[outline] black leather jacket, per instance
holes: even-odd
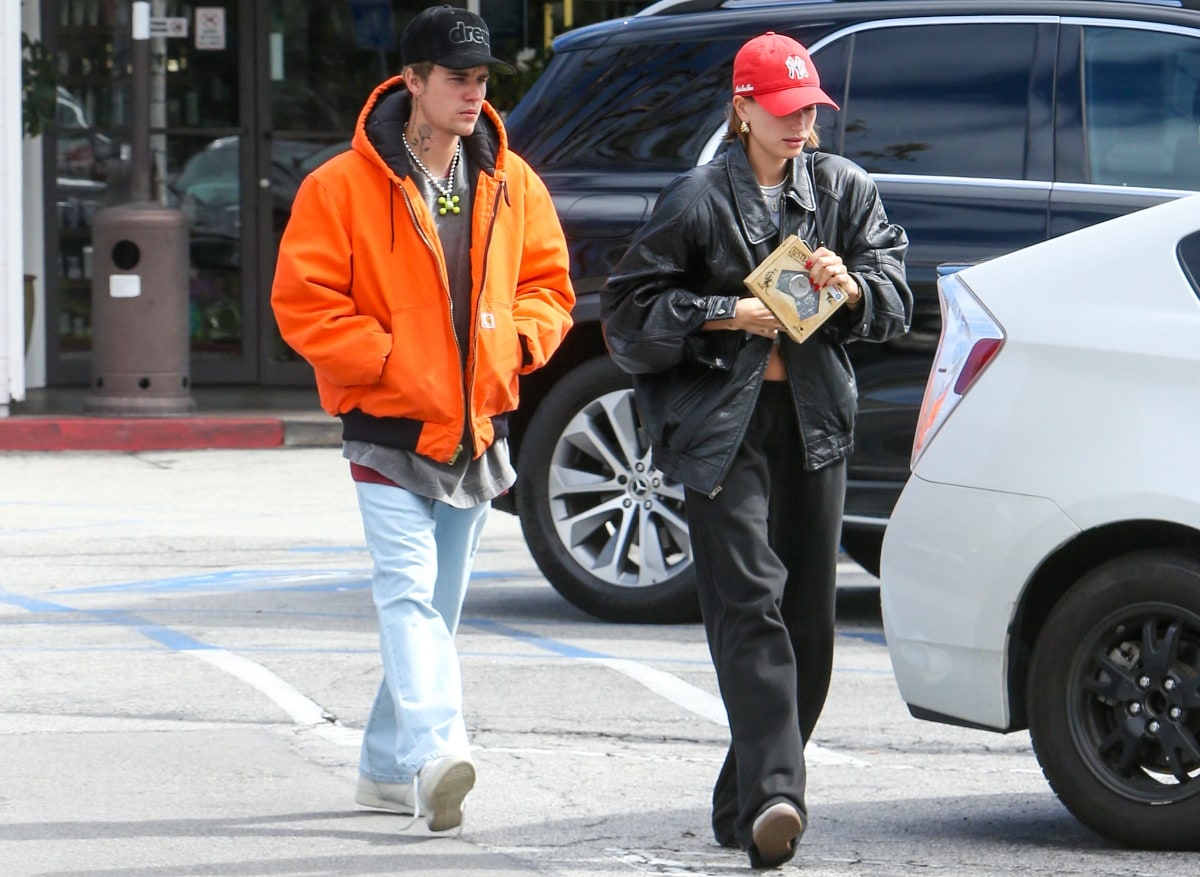
[[[638,414],[651,439],[654,462],[667,476],[714,496],[745,434],[771,350],[771,339],[739,331],[701,331],[706,320],[731,317],[737,298],[751,295],[742,281],[783,239],[773,222],[740,142],[734,142],[717,158],[678,177],[662,193],[651,216],[600,291],[605,342],[616,364],[633,376]],[[874,183],[862,167],[832,154],[808,153],[794,160],[784,204],[783,230],[801,236],[814,250],[823,244],[841,256],[864,295],[860,308],[840,310],[801,345],[784,338],[782,352],[800,425],[806,469],[818,469],[851,453],[858,392],[844,344],[854,338],[880,342],[909,330],[913,299],[903,269],[908,240],[902,227],[889,223]]]

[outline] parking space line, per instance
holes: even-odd
[[[188,653],[249,685],[280,707],[296,725],[308,728],[340,745],[358,745],[362,732],[339,725],[337,718],[276,674],[254,661],[174,630],[117,610],[82,610],[60,604],[0,591],[0,600],[35,613],[76,613],[133,630],[172,651]],[[523,642],[543,651],[602,665],[631,679],[655,694],[693,714],[723,727],[728,727],[725,709],[720,698],[672,674],[640,661],[621,658],[529,632],[489,619],[463,619],[462,625]],[[869,766],[865,761],[824,748],[811,741],[806,745],[806,756],[812,763],[862,766]],[[242,575],[194,577],[192,584],[229,583]],[[158,585],[179,586],[180,579],[159,580]],[[148,583],[130,583],[131,590]]]
[[[697,716],[724,727],[728,727],[726,712],[722,701],[717,697],[669,673],[637,661],[617,658],[600,658],[595,661],[639,683],[652,692]]]
[[[639,683],[652,692],[693,714],[723,727],[728,727],[725,708],[720,698],[673,675],[642,662],[624,659],[582,648],[488,620],[463,620],[463,624],[500,635],[517,639],[553,653],[603,665]],[[857,758],[830,750],[811,741],[805,747],[806,760],[814,764],[868,767],[869,763]]]
[[[337,724],[336,717],[264,666],[226,650],[212,647],[191,652],[194,656],[231,675],[263,694],[285,711],[295,724],[308,727],[321,727]]]
[[[74,613],[95,618],[104,623],[132,630],[172,651],[191,655],[236,678],[261,693],[282,709],[295,724],[307,727],[336,725],[336,717],[264,666],[219,647],[203,642],[174,629],[153,623],[119,610],[83,610],[56,603],[28,598],[0,591],[0,601],[10,603],[35,613]]]

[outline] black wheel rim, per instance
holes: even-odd
[[[1174,803],[1200,794],[1200,617],[1179,607],[1161,603],[1148,603],[1122,608],[1092,629],[1071,668],[1068,713],[1070,730],[1077,749],[1094,775],[1111,790],[1130,800],[1148,804]]]
[[[693,563],[681,485],[664,477],[652,464],[649,444],[637,416],[632,389],[611,392],[591,401],[569,421],[555,445],[549,465],[548,494],[550,513],[559,541],[582,569],[611,587],[642,588],[660,584],[685,572]]]

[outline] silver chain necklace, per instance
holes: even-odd
[[[457,143],[455,153],[449,169],[448,180],[448,185],[444,186],[435,177],[414,152],[407,139],[407,124],[401,138],[410,157],[420,171],[422,171],[438,193],[437,202],[439,215],[456,214],[461,213],[460,196],[453,193],[456,177],[456,173],[462,152],[462,144],[460,138]]]
[[[784,180],[777,184],[770,186],[759,186],[762,193],[772,214],[778,213],[782,192],[788,181],[785,175]]]

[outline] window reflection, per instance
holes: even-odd
[[[870,30],[856,35],[849,90],[841,113],[845,132],[844,153],[871,172],[960,176],[1001,179],[1023,178],[1028,101],[1036,32],[1031,24],[935,25]]]
[[[1084,29],[1084,119],[1090,181],[1103,184],[1188,189],[1200,189],[1200,40],[1182,35],[1121,28],[1092,27]]]
[[[578,156],[587,155],[587,165],[636,166],[644,170],[682,170],[692,165],[707,139],[725,116],[727,106],[713,100],[713,94],[727,94],[733,56],[742,41],[715,41],[671,45],[606,47],[589,52],[588,64],[559,67],[558,75],[572,77],[565,85],[557,78],[553,99],[582,109],[552,130],[521,130],[521,141],[513,145],[540,170],[548,170],[560,163],[566,166],[579,165]],[[541,115],[536,106],[539,91],[531,92],[531,114]]]

